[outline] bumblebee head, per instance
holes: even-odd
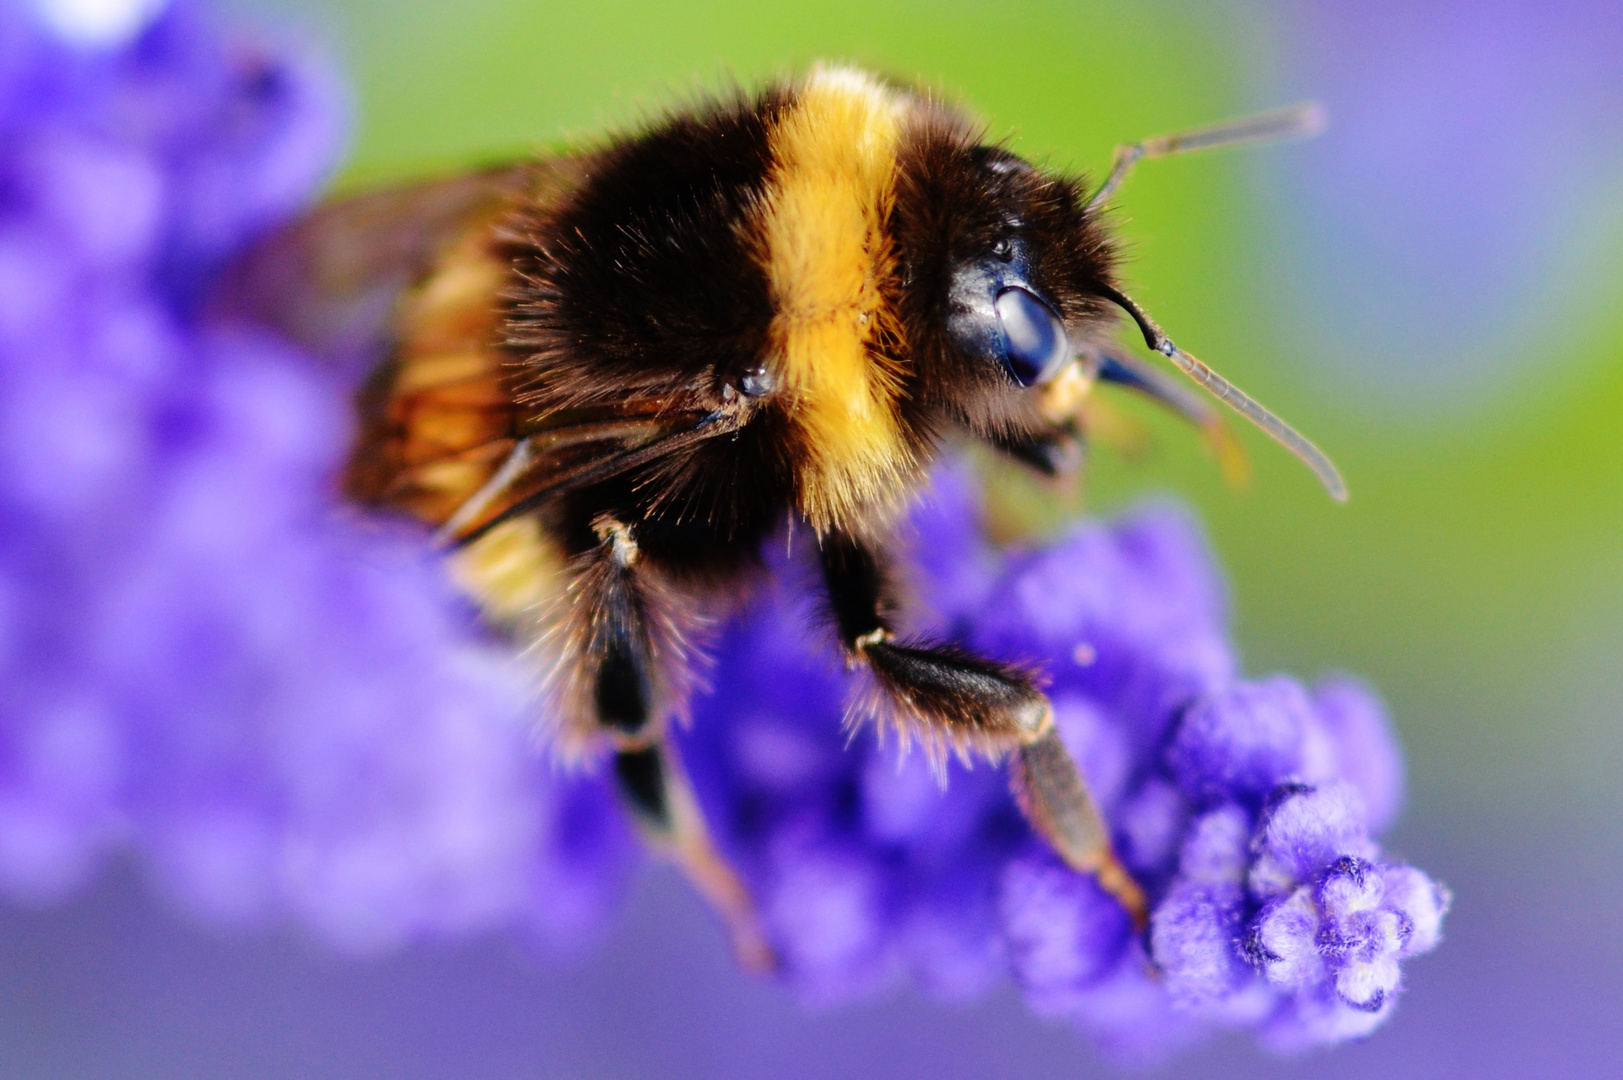
[[[900,161],[894,228],[903,293],[899,303],[924,398],[982,435],[1009,429],[1034,410],[1034,401],[1084,353],[1113,331],[1119,316],[1115,295],[1116,247],[1098,213],[1087,208],[1081,180],[1041,170],[1002,147],[977,142],[951,116],[935,114],[911,132]]]
[[[1036,167],[1000,145],[988,145],[962,116],[934,103],[916,99],[900,151],[893,230],[902,285],[901,311],[922,401],[986,438],[1019,433],[1055,416],[1045,392],[1069,372],[1080,374],[1083,391],[1096,373],[1113,368],[1111,338],[1124,312],[1136,325],[1149,348],[1165,356],[1206,390],[1280,442],[1314,471],[1334,498],[1345,499],[1345,487],[1331,462],[1301,435],[1198,360],[1177,347],[1117,284],[1118,248],[1102,213],[1107,199],[1137,159],[1188,150],[1306,133],[1322,125],[1322,114],[1311,105],[1124,147],[1104,183],[1090,193],[1083,179]]]

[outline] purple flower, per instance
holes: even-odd
[[[416,533],[362,520],[334,505],[328,481],[348,441],[347,387],[266,335],[207,328],[191,312],[209,271],[253,234],[304,206],[333,161],[344,123],[336,82],[314,56],[227,38],[186,4],[164,14],[120,49],[76,48],[8,9],[0,22],[0,508],[0,888],[19,899],[52,900],[83,882],[115,844],[140,851],[158,888],[184,909],[216,921],[296,917],[341,948],[373,949],[416,935],[515,923],[565,942],[602,921],[632,847],[610,795],[597,780],[558,777],[531,743],[529,673],[483,635]]]
[[[1284,677],[1244,681],[1226,636],[1224,593],[1198,532],[1181,512],[1158,505],[1111,525],[1083,524],[1045,548],[997,553],[979,538],[974,483],[963,467],[948,467],[912,520],[919,575],[915,626],[1045,668],[1060,730],[1116,831],[1118,851],[1155,900],[1148,941],[1136,939],[1122,909],[1089,878],[1069,870],[1038,842],[1017,813],[998,767],[948,762],[943,785],[924,760],[865,733],[848,739],[839,720],[859,690],[815,624],[808,568],[779,567],[783,585],[729,630],[720,647],[718,691],[699,703],[683,748],[723,842],[759,897],[791,983],[812,999],[851,996],[904,974],[935,993],[954,997],[1010,973],[1036,1012],[1070,1018],[1118,1054],[1156,1054],[1213,1025],[1250,1027],[1273,1046],[1291,1048],[1364,1034],[1388,1015],[1399,987],[1400,961],[1432,947],[1448,895],[1417,870],[1379,862],[1365,802],[1389,821],[1401,794],[1400,764],[1379,702],[1357,682],[1333,677],[1311,691]]]
[[[0,891],[36,903],[68,895],[115,849],[137,853],[158,890],[183,910],[215,923],[295,919],[341,950],[377,950],[421,936],[514,926],[574,947],[604,922],[635,853],[625,820],[600,777],[560,774],[534,740],[533,671],[482,631],[418,531],[362,517],[333,499],[330,482],[350,434],[343,378],[259,328],[215,325],[197,311],[215,268],[255,234],[298,212],[330,165],[343,123],[335,83],[308,54],[225,38],[193,6],[170,8],[123,43],[72,44],[12,9],[0,11],[0,686]],[[775,558],[778,582],[723,635],[717,692],[698,700],[681,748],[719,841],[749,883],[789,984],[810,1001],[842,1001],[905,978],[942,998],[968,998],[1010,976],[1037,1012],[1069,1019],[1119,1055],[1157,1054],[1217,1025],[1248,1027],[1281,1048],[1361,1035],[1390,1014],[1405,960],[1436,945],[1448,895],[1417,870],[1383,862],[1371,832],[1395,815],[1402,783],[1396,749],[1378,701],[1355,682],[1243,681],[1227,630],[1224,591],[1200,533],[1178,509],[1154,505],[1113,524],[1084,524],[1045,547],[999,552],[982,540],[972,477],[949,464],[910,521],[916,628],[1046,671],[1061,736],[1086,773],[1126,863],[1155,901],[1147,937],[1092,879],[1067,869],[1030,833],[997,766],[929,762],[840,722],[862,689],[817,629],[806,548]]]

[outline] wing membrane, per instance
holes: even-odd
[[[273,326],[326,362],[361,373],[385,358],[393,346],[398,301],[402,293],[424,278],[448,246],[503,213],[517,197],[546,182],[536,166],[515,165],[360,195],[328,203],[294,225],[262,240],[225,270],[210,302],[214,312]]]

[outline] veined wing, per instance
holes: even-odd
[[[396,344],[401,297],[428,277],[451,249],[474,233],[485,232],[522,197],[536,198],[559,181],[558,168],[550,163],[515,165],[367,193],[328,202],[294,224],[263,239],[225,269],[210,301],[215,313],[270,325],[327,362],[361,374],[388,357]]]

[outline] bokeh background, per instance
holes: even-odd
[[[1199,508],[1231,577],[1238,634],[1250,671],[1358,671],[1385,693],[1409,757],[1409,808],[1387,847],[1449,883],[1457,896],[1443,948],[1410,966],[1400,1014],[1369,1042],[1286,1062],[1265,1057],[1239,1037],[1203,1045],[1162,1068],[1166,1076],[1603,1076],[1623,1064],[1623,783],[1623,9],[1614,3],[1430,0],[1088,3],[830,2],[800,7],[523,0],[229,0],[233,15],[327,41],[355,88],[355,136],[339,188],[363,186],[520,154],[632,122],[700,87],[757,80],[825,57],[851,60],[960,94],[1022,153],[1059,166],[1099,170],[1115,143],[1310,96],[1329,106],[1332,127],[1316,142],[1146,164],[1116,201],[1136,295],[1184,343],[1304,429],[1337,458],[1354,490],[1349,506],[1332,506],[1298,466],[1246,431],[1257,474],[1247,491],[1227,491],[1191,436],[1145,412],[1153,443],[1132,460],[1100,456],[1087,476],[1086,507],[1105,512],[1149,491],[1174,491]],[[952,1008],[905,991],[819,1013],[735,972],[712,921],[669,869],[650,867],[608,941],[569,963],[505,938],[427,945],[369,961],[334,958],[290,929],[232,936],[193,928],[152,904],[134,870],[108,875],[91,895],[64,907],[0,910],[0,1074],[9,1077],[609,1077],[1078,1076],[1113,1072],[1075,1033],[1029,1016],[1011,989]],[[1037,529],[1077,503],[1030,486],[1003,494],[1007,514]]]

